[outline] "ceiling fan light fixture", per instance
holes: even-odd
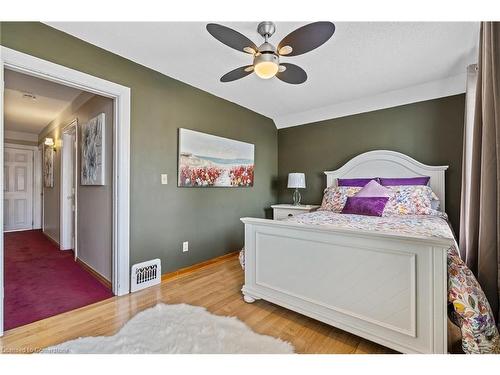
[[[243,51],[249,54],[250,54],[254,55],[256,52],[257,51],[252,48],[247,46],[243,48]]]
[[[270,53],[259,54],[259,55],[255,57],[254,62],[254,71],[260,78],[265,79],[269,79],[273,77],[278,73],[279,69],[279,61],[278,57],[274,54]]]
[[[273,62],[261,62],[254,67],[255,72],[260,78],[265,79],[269,79],[275,76],[278,71],[278,65]]]
[[[257,29],[258,33],[264,38],[264,42],[259,47],[252,41],[242,34],[226,26],[210,23],[206,25],[207,31],[217,40],[233,49],[253,55],[253,64],[236,68],[227,73],[220,78],[220,82],[231,82],[247,76],[253,72],[261,79],[269,79],[276,76],[280,81],[294,85],[304,83],[307,79],[307,73],[300,67],[294,64],[286,63],[280,64],[280,56],[292,57],[304,54],[321,46],[331,38],[335,31],[335,25],[328,21],[320,21],[307,24],[289,33],[277,44],[277,48],[268,41],[276,31],[276,25],[270,21],[265,21],[258,24]]]
[[[290,54],[293,50],[294,49],[290,46],[286,45],[286,46],[281,47],[278,52],[280,55],[284,56]]]

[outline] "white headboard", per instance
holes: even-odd
[[[440,210],[445,211],[445,172],[449,166],[431,166],[423,164],[408,156],[399,152],[384,150],[377,150],[364,153],[357,156],[350,160],[337,170],[331,171],[325,171],[327,178],[327,187],[332,186],[336,186],[338,178],[384,177],[388,178],[426,176],[430,176],[430,186],[440,200]]]

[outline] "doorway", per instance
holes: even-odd
[[[21,149],[13,145],[6,144],[4,150],[4,232],[28,230],[33,229],[33,158],[34,160],[33,150],[25,149]]]
[[[4,69],[15,71],[82,90],[112,99],[113,105],[112,123],[110,127],[117,146],[113,150],[113,166],[112,170],[113,202],[112,215],[113,213],[112,248],[113,257],[112,266],[112,287],[114,295],[121,295],[129,293],[130,276],[129,265],[129,167],[130,107],[130,89],[126,87],[59,65],[4,47],[0,45],[0,108],[0,137],[4,137],[4,109],[3,102],[4,92],[3,81]],[[0,335],[3,335],[4,309],[4,235],[2,230],[0,234],[0,298]],[[4,209],[4,191],[3,186],[4,168],[0,167],[0,210]],[[0,164],[4,165],[4,152],[0,151]],[[0,214],[0,224],[2,227],[4,218]],[[75,228],[75,222],[69,224],[70,228]],[[73,238],[77,234],[77,230],[73,229]]]
[[[6,195],[5,214],[8,231],[4,231],[4,325],[7,330],[94,303],[111,297],[112,227],[112,193],[113,183],[110,178],[112,161],[113,139],[111,133],[113,100],[46,80],[10,70],[4,70],[4,131],[9,144],[5,148],[5,177]],[[81,164],[77,154],[78,144],[78,119],[82,122],[81,133],[87,128],[91,118],[101,113],[103,118],[101,129],[108,132],[107,137],[102,133],[101,147],[109,152],[102,154],[101,165],[108,178],[103,182],[103,186],[82,186],[82,197],[76,197],[79,186],[76,176],[77,164]],[[32,227],[32,215],[34,183],[33,168],[39,164],[34,162],[34,153],[42,145],[43,161],[43,230]],[[81,243],[74,240],[81,231]],[[76,213],[76,208],[81,203],[81,213]]]

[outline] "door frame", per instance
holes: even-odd
[[[72,211],[74,228],[73,239],[73,248],[76,261],[77,255],[77,212],[78,178],[78,150],[73,143],[70,148],[65,148],[65,136],[74,133],[75,141],[77,144],[78,140],[78,119],[76,118],[62,129],[61,134],[62,145],[61,150],[61,163],[60,167],[61,173],[60,204],[60,233],[59,244],[61,250],[71,250],[66,245],[66,241],[65,237],[67,234],[68,226],[65,220],[67,217],[66,212],[68,208],[68,201],[67,197],[68,191],[64,189],[67,182],[65,180],[68,166],[66,158],[69,153],[73,152],[72,168],[74,169],[73,174],[74,195],[72,205],[74,205],[74,210]]]
[[[4,138],[4,110],[3,106],[4,78],[4,69],[8,69],[76,88],[113,99],[114,112],[113,121],[113,136],[115,142],[113,153],[113,253],[112,286],[114,295],[123,295],[129,293],[130,278],[129,257],[130,209],[130,88],[57,64],[2,46],[0,46],[0,139]],[[3,231],[0,231],[0,335],[3,335],[4,266],[3,262],[4,244]],[[0,152],[0,212],[3,212],[3,141]],[[0,227],[3,228],[3,215],[0,215]]]
[[[13,148],[25,150],[29,150],[33,152],[33,171],[32,180],[33,184],[32,191],[32,229],[42,229],[42,186],[41,163],[41,159],[40,150],[38,146],[23,145],[7,142],[3,142],[3,147],[9,148]],[[3,226],[3,215],[2,217],[2,228]],[[3,185],[3,175],[2,177],[2,187]],[[2,197],[2,205],[3,203],[3,196]],[[1,193],[3,194],[3,188]]]

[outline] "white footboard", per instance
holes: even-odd
[[[242,218],[245,225],[245,282],[242,291],[248,303],[261,298],[404,353],[447,353],[447,272],[446,251],[454,243],[450,240],[402,236],[353,230],[335,230],[279,221],[249,218]]]

